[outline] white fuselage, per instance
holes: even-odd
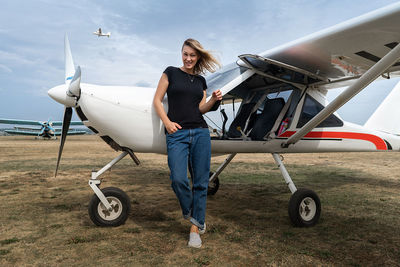
[[[165,135],[163,125],[152,105],[155,88],[119,86],[101,86],[89,84],[81,84],[81,94],[78,105],[87,119],[83,120],[84,124],[97,130],[99,136],[108,136],[122,147],[128,147],[135,152],[166,153]],[[322,152],[390,150],[396,151],[400,150],[400,140],[399,136],[369,130],[362,126],[344,122],[343,127],[323,128],[316,128],[297,143],[286,148],[281,147],[282,142],[297,130],[291,127],[281,136],[267,141],[237,140],[212,140],[212,153],[299,153]],[[59,90],[65,92],[65,86],[54,87]],[[296,112],[294,120],[298,119],[300,112]],[[165,97],[164,104],[167,111],[167,102]]]
[[[136,152],[146,152],[165,153],[166,150],[164,128],[160,120],[153,108],[152,104],[155,88],[134,87],[122,86],[102,86],[87,84],[81,84],[81,96],[79,100],[79,105],[89,121],[83,121],[85,125],[95,128],[100,136],[109,136],[121,146],[130,148]]]

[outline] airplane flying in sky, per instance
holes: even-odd
[[[62,121],[50,121],[50,120],[42,122],[40,121],[29,120],[7,119],[0,119],[0,124],[23,125],[36,126],[40,126],[40,128],[36,127],[37,128],[27,127],[22,127],[14,126],[14,130],[4,130],[6,133],[14,135],[29,135],[34,136],[38,139],[56,139],[56,136],[60,136],[62,132],[60,128],[54,128],[54,126],[62,126]],[[74,129],[70,129],[67,133],[69,135],[79,135],[86,134],[87,131],[80,130]],[[81,121],[72,121],[69,125],[84,125]]]
[[[110,37],[111,33],[110,32],[104,33],[102,33],[102,29],[100,28],[96,31],[92,33],[98,36],[98,37],[103,36],[105,36]]]
[[[238,153],[271,153],[292,195],[289,202],[289,216],[294,226],[312,226],[318,222],[321,212],[320,200],[316,193],[308,189],[297,189],[283,163],[281,154],[290,153],[385,151],[400,151],[400,125],[393,122],[400,110],[395,103],[400,101],[400,86],[396,86],[392,92],[371,117],[365,125],[357,125],[342,120],[336,111],[377,78],[389,78],[400,74],[400,3],[396,3],[259,54],[244,54],[234,63],[207,77],[207,96],[211,97],[213,91],[220,89],[223,94],[223,101],[232,101],[241,105],[226,129],[228,117],[222,109],[215,108],[215,112],[221,112],[225,119],[218,129],[209,129],[216,133],[212,138],[212,153],[229,155],[225,161],[210,176],[209,194],[216,194],[219,184],[219,175]],[[114,149],[122,153],[100,170],[92,173],[89,184],[95,193],[89,205],[89,216],[96,225],[115,226],[125,223],[130,209],[130,200],[122,190],[112,187],[101,189],[99,176],[128,154],[136,164],[140,163],[134,152],[166,153],[164,128],[152,105],[155,88],[119,86],[104,86],[81,83],[81,67],[74,67],[67,35],[65,41],[65,83],[49,90],[48,94],[55,100],[65,106],[62,135],[57,163],[56,174],[58,169],[67,131],[74,107],[82,122]],[[327,90],[344,86],[348,87],[329,104],[326,98]],[[168,109],[165,97],[164,106]]]

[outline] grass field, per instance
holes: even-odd
[[[285,155],[285,164],[298,188],[303,187],[316,191],[321,199],[322,213],[319,223],[311,228],[296,228],[290,224],[287,209],[290,193],[270,154],[248,154],[238,155],[220,176],[221,186],[216,195],[209,198],[206,217],[208,232],[202,237],[204,246],[200,249],[191,249],[186,246],[190,224],[181,218],[180,210],[175,195],[170,187],[166,156],[151,154],[137,154],[143,164],[136,166],[128,156],[102,176],[103,180],[102,187],[114,186],[122,189],[131,197],[132,211],[125,225],[114,228],[95,227],[88,217],[87,206],[93,193],[88,184],[91,170],[101,168],[118,154],[96,136],[67,137],[58,177],[54,179],[54,173],[59,141],[34,140],[28,137],[1,136],[0,141],[0,199],[2,215],[0,221],[0,266],[7,266],[148,266],[173,265],[182,266],[400,266],[400,153],[350,153]],[[212,159],[212,170],[223,161],[225,157],[217,157]]]

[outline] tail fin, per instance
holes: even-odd
[[[64,50],[65,60],[65,82],[68,86],[71,81],[75,73],[75,69],[69,42],[67,34],[65,34],[64,46],[65,52]]]
[[[400,100],[400,83],[399,81],[390,93],[384,100],[376,110],[367,121],[364,126],[368,128],[385,132],[393,134],[400,135],[400,106],[399,108]]]

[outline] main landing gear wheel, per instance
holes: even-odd
[[[112,207],[111,211],[107,210],[105,206],[101,202],[99,198],[94,194],[89,204],[88,208],[90,219],[98,226],[115,227],[124,224],[127,218],[131,208],[130,204],[130,200],[126,193],[118,188],[112,187],[108,187],[101,190]]]
[[[219,187],[219,179],[217,176],[213,181],[209,183],[208,188],[207,196],[208,195],[213,195],[218,191]],[[213,172],[210,172],[209,176],[210,178],[213,174]]]
[[[311,190],[307,189],[298,189],[291,197],[289,202],[289,206],[288,210],[290,219],[293,225],[300,227],[309,227],[314,225],[318,222],[321,212],[321,207],[320,200],[316,193]]]

